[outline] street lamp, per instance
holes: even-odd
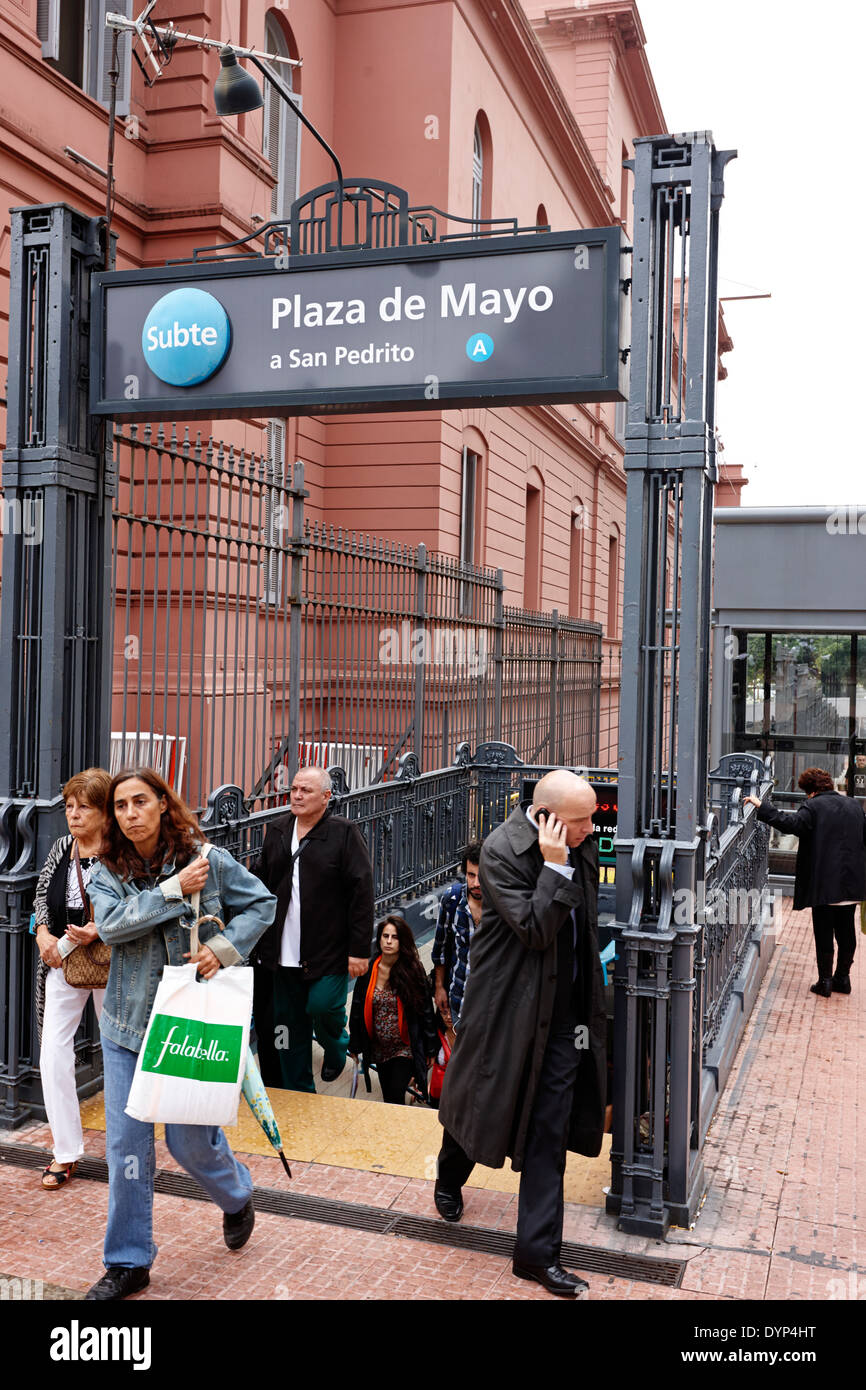
[[[250,50],[237,50],[229,45],[224,45],[219,51],[221,69],[215,83],[213,92],[215,111],[221,116],[232,116],[250,112],[264,106],[262,93],[254,78],[241,67],[238,61],[238,52],[242,53],[263,75],[329,155],[336,169],[340,204],[343,200],[343,175],[340,163],[335,153],[292,99],[290,92],[270,69]]]
[[[109,133],[108,183],[106,209],[106,246],[111,217],[116,86],[119,73],[117,51],[119,33],[133,33],[133,54],[147,84],[151,87],[171,60],[175,47],[180,43],[219,50],[221,70],[214,86],[214,106],[219,116],[233,116],[256,110],[264,106],[262,92],[254,78],[239,65],[238,58],[243,57],[256,67],[331,158],[336,170],[340,205],[344,199],[344,181],[341,165],[335,153],[294,101],[289,91],[271,68],[260,60],[264,57],[269,64],[283,63],[298,67],[300,61],[228,44],[221,40],[180,31],[172,24],[165,26],[155,24],[149,17],[157,0],[149,0],[136,20],[109,11],[105,17],[105,26],[113,31]],[[135,50],[137,40],[145,53],[143,59]]]

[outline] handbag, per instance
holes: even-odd
[[[77,946],[63,959],[62,968],[66,983],[75,987],[89,989],[104,989],[108,982],[111,953],[111,946],[97,938],[93,942]],[[80,856],[77,841],[72,850],[81,895],[85,910],[89,909],[88,921],[93,922],[93,907],[87,897],[81,869]]]
[[[179,966],[164,966],[125,1109],[127,1115],[144,1122],[220,1126],[236,1124],[239,1097],[245,1071],[253,996],[253,968],[235,965],[218,971],[211,979],[198,981],[195,962]],[[199,949],[199,926],[205,922],[215,922],[224,931],[223,921],[211,915],[199,917],[200,893],[191,898],[195,916],[191,930],[191,955]],[[201,852],[206,856],[212,846],[204,845]]]
[[[438,1032],[440,1047],[433,1065],[430,1076],[429,1089],[429,1101],[436,1108],[441,1097],[445,1072],[450,1058],[455,1036],[453,1030],[446,1030],[439,1027]]]

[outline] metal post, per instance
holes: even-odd
[[[296,460],[293,466],[291,487],[288,492],[292,499],[292,516],[290,584],[288,600],[290,610],[289,625],[289,704],[287,724],[288,747],[287,752],[288,785],[290,785],[298,768],[300,732],[300,684],[302,657],[302,625],[305,600],[304,587],[304,557],[306,550],[304,534],[304,501],[309,495],[304,488],[304,466],[302,460]]]
[[[715,480],[714,415],[718,311],[716,287],[718,212],[724,193],[723,171],[733,152],[716,153],[709,132],[639,139],[635,143],[635,242],[633,267],[631,385],[626,436],[627,526],[620,722],[616,925],[623,967],[616,972],[613,1173],[607,1209],[619,1215],[621,1230],[663,1237],[670,1223],[688,1224],[702,1196],[700,1089],[693,1074],[701,1051],[692,1042],[702,1023],[696,1008],[696,947],[703,934],[697,887],[705,875],[704,852],[708,827],[707,782],[712,486]],[[673,916],[674,892],[686,889],[694,906],[685,924]],[[667,611],[665,560],[672,555],[673,603]]]
[[[7,445],[4,456],[4,514],[12,523],[4,537],[0,645],[0,707],[9,712],[9,738],[0,745],[0,795],[5,832],[0,850],[0,934],[4,939],[2,983],[7,1024],[0,1032],[0,1084],[5,1089],[4,1121],[16,1125],[28,1117],[27,1106],[41,1106],[32,1017],[32,951],[27,929],[36,875],[54,838],[64,829],[59,789],[76,770],[107,762],[110,724],[111,580],[111,502],[115,489],[113,459],[102,447],[102,433],[88,414],[90,273],[104,265],[103,223],[60,203],[12,210]],[[102,1066],[97,1031],[91,1015],[79,1040],[79,1092],[96,1087]]]
[[[550,763],[556,764],[562,761],[563,755],[562,751],[563,733],[558,727],[559,705],[560,655],[559,630],[559,617],[558,610],[554,609],[551,614],[550,624],[550,695],[549,718],[549,737],[548,746]]]
[[[493,726],[489,737],[490,741],[500,742],[502,738],[502,713],[504,670],[504,644],[505,626],[503,597],[504,593],[504,577],[502,569],[497,569],[496,574],[494,629],[494,654]]]

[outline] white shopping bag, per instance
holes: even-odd
[[[207,981],[196,981],[197,965],[164,966],[125,1110],[128,1115],[143,1122],[222,1126],[236,1124],[240,1092],[245,1072],[253,994],[253,970],[249,967],[224,967]],[[198,953],[198,893],[192,898],[196,919],[191,934],[191,953]],[[202,847],[205,855],[211,846]]]
[[[253,992],[253,970],[249,967],[225,967],[208,981],[196,982],[196,965],[165,966],[125,1108],[127,1114],[141,1121],[216,1126],[236,1124],[240,1092],[245,1070]]]

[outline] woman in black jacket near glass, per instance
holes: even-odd
[[[376,1065],[384,1102],[403,1105],[407,1088],[413,1077],[425,1101],[427,1097],[427,1076],[437,1045],[431,994],[410,926],[402,916],[389,915],[377,927],[377,953],[371,959],[366,973],[356,981],[351,1005],[349,1054],[354,1058],[362,1056],[365,1076],[372,1061]]]
[[[821,768],[806,768],[797,781],[800,789],[806,792],[806,799],[795,813],[785,813],[751,795],[743,800],[758,807],[758,819],[798,838],[793,907],[796,911],[811,906],[819,978],[810,991],[825,998],[834,992],[851,994],[850,972],[857,941],[855,921],[856,905],[866,897],[866,817],[858,801],[836,792],[830,774]],[[834,938],[838,953],[834,972]]]

